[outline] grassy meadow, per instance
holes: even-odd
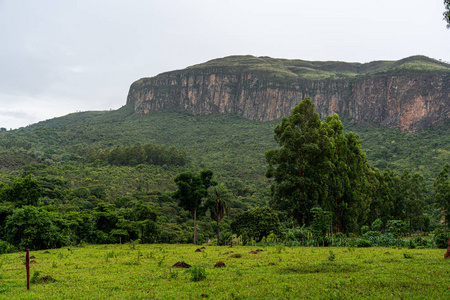
[[[31,284],[30,292],[26,288],[25,252],[0,255],[0,299],[200,299],[204,298],[217,299],[416,299],[450,299],[450,293],[450,261],[442,259],[446,250],[438,249],[358,248],[334,248],[263,246],[207,246],[199,252],[195,251],[202,246],[188,245],[138,245],[129,244],[125,245],[91,245],[83,247],[54,249],[30,252],[31,260],[31,274],[35,282]],[[177,261],[192,265],[191,269],[172,268]],[[213,268],[219,260],[226,265],[221,268]]]

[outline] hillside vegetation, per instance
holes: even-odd
[[[15,221],[20,220],[21,208],[15,208],[10,199],[18,188],[38,183],[42,189],[42,196],[34,202],[24,198],[25,203],[37,203],[38,209],[32,209],[28,212],[47,218],[51,224],[58,224],[65,228],[63,232],[55,231],[55,244],[40,247],[53,247],[65,244],[77,244],[83,241],[102,243],[136,240],[142,236],[142,229],[149,232],[148,242],[192,242],[192,219],[187,211],[183,210],[171,196],[176,189],[174,179],[177,174],[187,171],[197,172],[207,167],[213,171],[215,180],[226,185],[233,194],[230,213],[221,224],[221,233],[227,241],[231,235],[231,222],[240,214],[253,207],[268,205],[270,200],[269,183],[264,175],[266,170],[265,151],[278,148],[273,138],[274,127],[280,121],[264,122],[251,121],[237,116],[196,116],[174,111],[154,112],[144,115],[136,115],[128,105],[116,111],[74,113],[63,117],[45,121],[17,130],[0,133],[0,190],[4,190],[6,200],[0,206],[0,223],[8,229],[7,218],[16,210]],[[367,153],[369,162],[380,169],[388,167],[399,175],[406,168],[423,175],[428,184],[427,210],[428,230],[437,228],[439,219],[435,209],[428,205],[432,200],[432,183],[445,163],[450,159],[450,126],[416,133],[409,133],[368,124],[356,125],[344,121],[345,129],[360,134],[363,151]],[[139,163],[136,154],[148,148],[155,149],[168,158],[171,154],[182,155],[182,164],[169,159],[161,164],[145,162]],[[215,224],[208,214],[199,219],[199,241],[203,242],[215,236]],[[118,152],[123,160],[112,159]],[[414,228],[420,226],[416,217]],[[281,216],[281,222],[289,221]],[[291,223],[284,223],[287,229]]]
[[[274,78],[302,78],[316,80],[322,80],[327,78],[352,77],[360,75],[370,75],[380,73],[390,73],[414,71],[430,71],[450,72],[450,65],[424,56],[413,56],[397,61],[377,61],[366,63],[352,63],[333,61],[309,61],[290,59],[279,59],[267,57],[241,56],[231,56],[223,58],[216,59],[200,64],[189,67],[186,70],[192,70],[213,69],[219,67],[226,67],[239,69],[241,72],[260,71],[264,71],[270,74]]]
[[[130,146],[137,143],[144,144],[149,143],[185,149],[189,166],[195,170],[202,168],[211,168],[217,175],[239,181],[245,180],[262,183],[266,165],[264,154],[267,150],[276,147],[273,130],[279,120],[268,122],[251,121],[237,116],[197,116],[186,113],[170,111],[160,112],[152,112],[146,115],[136,115],[128,105],[116,111],[74,113],[66,116],[45,121],[18,130],[0,133],[0,148],[3,152],[0,168],[6,171],[15,170],[17,165],[26,165],[33,161],[46,162],[50,165],[57,162],[71,160],[68,155],[74,154],[73,159],[83,160],[76,155],[81,149],[102,148],[109,149],[117,145]],[[405,168],[409,168],[411,172],[421,172],[426,179],[432,180],[436,177],[440,169],[450,158],[450,129],[448,125],[415,133],[404,132],[399,129],[388,129],[375,124],[357,124],[344,121],[344,132],[352,131],[360,135],[363,150],[372,164],[381,169],[387,167],[399,172]],[[11,164],[5,159],[9,158],[17,162]]]

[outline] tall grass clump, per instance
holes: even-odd
[[[189,269],[189,270],[191,274],[191,281],[198,282],[196,281],[201,281],[205,279],[206,279],[206,271],[204,267],[198,266],[193,266],[193,267]]]

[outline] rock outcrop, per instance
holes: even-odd
[[[357,122],[376,122],[388,127],[399,127],[403,130],[416,131],[434,125],[444,124],[450,117],[450,65],[421,56],[412,57],[398,61],[382,61],[365,64],[333,62],[313,62],[275,59],[264,57],[238,56],[215,60],[181,70],[164,73],[155,77],[140,79],[131,85],[127,100],[127,105],[133,105],[136,113],[144,114],[150,111],[169,110],[179,110],[202,115],[215,113],[226,114],[236,114],[252,120],[264,121],[277,119],[290,114],[294,106],[307,96],[311,98],[322,118],[334,113]]]

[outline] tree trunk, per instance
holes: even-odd
[[[420,221],[421,233],[423,236],[423,214],[422,207],[421,205],[420,214],[420,218],[421,216]]]
[[[217,198],[216,210],[217,226],[217,246],[221,245],[220,244],[220,243],[219,239],[220,235],[219,214],[218,215],[219,209],[219,198]]]
[[[197,238],[197,231],[196,216],[196,209],[194,209],[194,239],[193,241],[194,245],[196,244]]]

